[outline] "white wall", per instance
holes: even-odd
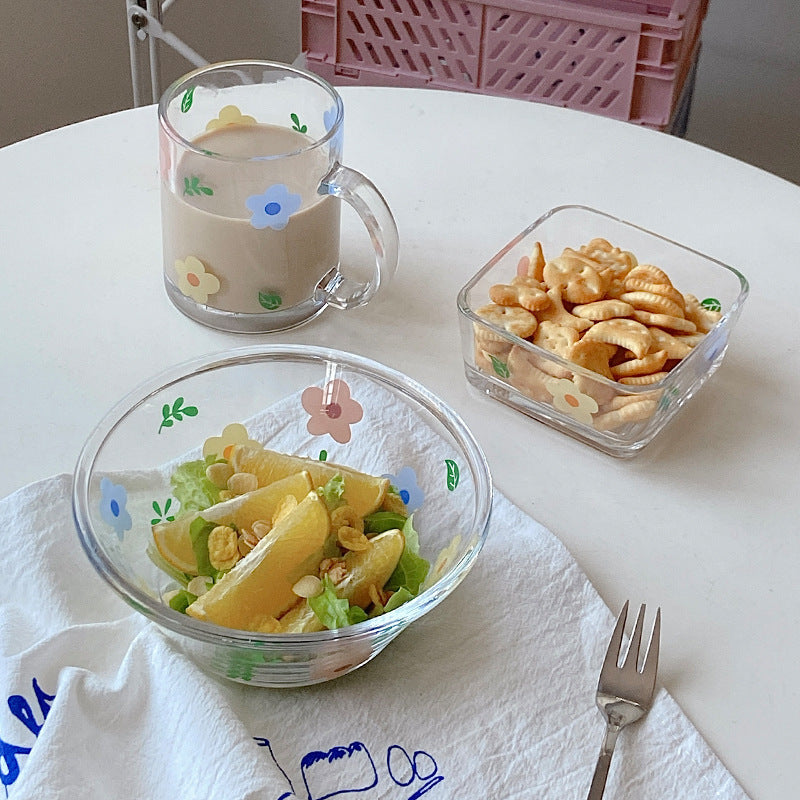
[[[800,0],[712,0],[703,32],[704,44],[687,138],[747,161],[800,183],[800,149],[796,132],[800,129]],[[129,107],[132,103],[125,7],[125,0],[0,0],[0,146],[78,120]],[[261,57],[291,62],[300,50],[300,0],[176,0],[166,13],[165,24],[209,61],[238,57]],[[163,47],[162,86],[189,70],[190,64]]]

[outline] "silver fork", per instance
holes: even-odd
[[[596,702],[607,723],[605,735],[592,781],[587,800],[601,800],[603,794],[616,741],[622,728],[641,719],[650,708],[655,688],[659,651],[661,612],[657,610],[651,635],[642,669],[638,665],[646,605],[641,605],[622,666],[618,666],[628,609],[627,600],[620,613],[610,640],[599,678]]]

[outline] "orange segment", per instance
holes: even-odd
[[[274,621],[298,600],[291,587],[304,575],[315,573],[322,558],[322,548],[329,531],[329,516],[325,504],[313,490],[289,513],[279,521],[246,558],[242,560],[206,593],[197,598],[187,609],[187,613],[196,618],[232,628],[255,631],[274,629]]]
[[[311,477],[307,471],[297,471],[279,481],[215,505],[203,511],[183,515],[171,522],[157,523],[152,529],[154,541],[159,552],[166,561],[180,571],[192,575],[197,575],[197,565],[189,534],[191,524],[198,516],[210,522],[228,525],[232,523],[239,528],[250,528],[256,520],[272,520],[277,509],[287,496],[293,496],[299,502],[313,489]]]
[[[347,568],[347,576],[336,587],[336,595],[341,599],[347,599],[353,607],[357,605],[366,609],[372,601],[369,592],[371,584],[380,589],[385,585],[394,571],[404,550],[405,540],[401,530],[393,529],[380,534],[370,539],[370,545],[365,551],[349,551],[344,558]],[[304,599],[288,611],[280,618],[281,628],[283,632],[304,633],[324,630],[324,626]]]
[[[269,450],[249,448],[243,445],[235,445],[231,455],[231,463],[237,472],[249,472],[255,474],[261,487],[288,475],[305,469],[310,475],[315,487],[320,487],[337,474],[341,474],[344,479],[344,499],[356,512],[359,516],[364,516],[373,512],[381,506],[389,486],[388,479],[372,476],[343,466],[328,462],[321,462],[313,459],[284,454]]]

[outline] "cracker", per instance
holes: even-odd
[[[652,338],[646,326],[636,320],[619,318],[597,322],[584,334],[584,339],[591,341],[598,341],[616,345],[632,352],[638,358],[642,358],[648,351],[652,342]]]
[[[490,304],[477,309],[475,313],[484,320],[502,328],[510,334],[523,338],[527,338],[533,335],[537,328],[538,324],[536,316],[526,309],[519,307],[508,307],[495,304]]]
[[[672,315],[649,312],[650,311],[634,310],[634,319],[648,326],[654,326],[669,329],[667,330],[678,331],[686,333],[694,333],[697,329],[695,323],[682,317],[677,317]]]
[[[516,388],[529,398],[541,402],[549,402],[551,396],[546,387],[547,381],[551,380],[552,376],[538,368],[531,360],[531,355],[523,348],[515,345],[511,349],[508,357],[507,364],[509,371],[509,382]]]
[[[544,281],[549,287],[561,289],[561,294],[564,299],[572,303],[587,303],[602,299],[606,288],[605,284],[597,270],[584,259],[573,254],[564,254],[546,263],[543,270]]]
[[[564,306],[559,288],[550,288],[547,293],[550,300],[550,305],[541,311],[537,312],[537,317],[540,323],[547,321],[568,327],[570,327],[579,332],[586,330],[592,326],[592,321],[578,317],[569,312]]]
[[[496,360],[504,360],[513,346],[506,342],[507,347],[503,348],[497,347],[490,347],[477,345],[475,349],[475,362],[477,367],[481,370],[489,374],[495,374],[494,364]]]
[[[532,252],[530,256],[523,256],[518,263],[517,270],[517,277],[531,278],[537,281],[542,281],[542,272],[545,262],[541,243],[538,241],[534,243]]]
[[[612,269],[618,275],[625,275],[632,269],[637,266],[638,262],[634,254],[629,251],[624,251],[602,238],[595,238],[579,248],[580,252],[586,255],[601,264]]]
[[[611,344],[599,341],[591,341],[584,338],[572,345],[567,358],[573,363],[597,373],[611,380],[615,378],[609,365],[609,361],[616,351],[616,346]]]
[[[649,291],[629,291],[620,295],[619,299],[628,303],[636,309],[649,312],[668,315],[681,318],[684,317],[684,312],[683,307],[673,300],[665,295]]]
[[[539,325],[533,338],[533,343],[568,360],[571,348],[579,339],[579,332],[570,326],[547,320],[543,320]]]
[[[641,279],[652,284],[660,284],[672,286],[672,282],[666,272],[655,266],[650,264],[641,264],[632,269],[628,274],[627,279]]]
[[[631,278],[630,275],[625,278],[624,283],[625,291],[634,292],[642,291],[663,296],[671,300],[683,310],[685,310],[685,299],[682,293],[670,284],[662,284],[654,283],[644,279],[636,278]]]
[[[489,289],[489,296],[493,303],[503,306],[519,306],[533,312],[543,309],[550,305],[550,299],[543,289],[532,286],[501,284],[496,284]]]
[[[593,422],[595,429],[600,430],[612,430],[627,424],[644,421],[652,416],[658,405],[657,400],[646,399],[632,402],[614,410],[608,411],[595,416]]]
[[[586,304],[577,305],[572,308],[571,313],[576,316],[594,321],[601,321],[618,317],[625,317],[632,316],[634,309],[632,305],[622,299],[605,299]]]
[[[709,310],[703,306],[696,296],[689,294],[684,295],[686,306],[686,311],[685,316],[695,324],[697,331],[707,334],[722,317],[721,312]]]
[[[667,350],[661,350],[656,352],[646,354],[641,358],[628,360],[611,367],[612,374],[616,378],[647,375],[661,371],[667,360]]]
[[[666,350],[668,359],[675,359],[679,360],[686,357],[691,353],[694,346],[692,342],[686,340],[691,338],[691,336],[676,336],[658,327],[651,327],[649,328],[653,341],[652,350]]]
[[[617,379],[619,383],[630,386],[639,386],[652,385],[659,382],[669,375],[669,372],[663,371],[647,375],[621,377]]]

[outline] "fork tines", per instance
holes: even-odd
[[[640,606],[624,659],[620,666],[619,660],[622,649],[622,641],[630,602],[626,601],[619,615],[610,641],[600,675],[607,674],[615,667],[626,673],[639,673],[651,693],[655,683],[659,656],[661,617],[661,609],[657,609],[651,635],[641,669],[639,669],[639,657],[644,626],[646,603]]]

